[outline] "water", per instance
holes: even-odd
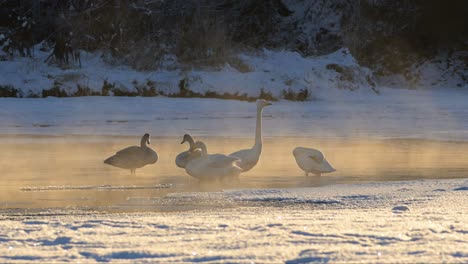
[[[103,160],[121,148],[139,143],[139,138],[131,137],[75,136],[0,136],[0,167],[2,171],[0,193],[0,208],[6,210],[29,210],[44,211],[50,208],[85,209],[101,211],[138,211],[143,210],[160,211],[183,210],[222,205],[214,203],[203,204],[198,200],[186,201],[181,205],[175,205],[158,199],[176,193],[190,192],[205,193],[213,193],[228,189],[257,188],[283,188],[329,186],[334,184],[443,178],[468,178],[468,142],[451,142],[405,139],[392,139],[318,138],[278,137],[265,139],[261,160],[253,170],[240,176],[239,180],[229,182],[213,183],[201,182],[187,175],[184,170],[176,167],[174,161],[176,155],[187,149],[187,145],[179,145],[181,137],[152,137],[152,147],[159,153],[159,160],[156,164],[139,169],[136,176],[131,176],[130,172],[103,164]],[[321,150],[338,172],[318,177],[312,176],[306,177],[296,164],[292,155],[292,149],[297,146],[313,147]],[[196,139],[207,143],[209,153],[230,153],[240,149],[250,147],[253,143],[253,139],[208,137]]]

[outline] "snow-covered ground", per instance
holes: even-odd
[[[0,86],[11,86],[19,90],[19,95],[26,97],[34,95],[41,96],[43,90],[51,89],[55,84],[70,95],[77,91],[77,86],[86,87],[97,92],[101,92],[104,82],[111,84],[123,91],[136,91],[136,87],[152,82],[157,91],[168,93],[174,93],[179,91],[179,83],[184,79],[190,90],[202,93],[210,91],[246,94],[253,96],[258,96],[261,88],[277,97],[281,96],[283,90],[289,90],[298,91],[302,89],[309,89],[316,98],[328,90],[337,88],[354,90],[359,89],[371,93],[372,86],[370,82],[372,75],[371,71],[365,67],[361,67],[347,49],[341,49],[333,53],[318,57],[303,57],[298,52],[265,50],[247,53],[241,53],[236,56],[236,62],[227,63],[219,67],[186,69],[176,65],[167,65],[159,70],[151,71],[137,71],[126,66],[109,64],[101,52],[91,53],[82,52],[82,68],[75,65],[66,69],[45,62],[51,52],[40,51],[40,44],[34,47],[33,58],[12,57],[10,60],[0,61]],[[173,63],[177,63],[175,57]]]
[[[154,136],[181,136],[188,131],[195,136],[252,137],[255,126],[255,104],[230,100],[208,99],[192,99],[157,97],[146,98],[140,97],[80,97],[78,98],[48,98],[40,99],[24,98],[20,99],[8,98],[0,98],[0,134],[85,135],[122,135],[133,136],[148,132]],[[264,109],[264,133],[267,137],[278,136],[349,137],[380,138],[421,138],[451,140],[468,140],[468,91],[461,89],[450,89],[442,91],[423,91],[381,88],[381,95],[337,90],[329,91],[328,96],[314,101],[300,102],[279,101]]]
[[[0,262],[64,262],[68,261],[79,262],[109,261],[130,262],[232,262],[251,263],[280,262],[295,263],[360,262],[399,263],[428,262],[466,263],[468,259],[468,219],[466,212],[468,201],[468,181],[464,179],[452,180],[433,180],[342,185],[313,188],[256,190],[230,190],[208,193],[180,193],[159,197],[142,197],[129,200],[130,206],[156,208],[158,204],[182,205],[195,202],[208,208],[191,211],[149,213],[101,213],[83,210],[61,209],[36,212],[4,211],[1,215]]]
[[[18,90],[18,97],[42,97],[42,91],[57,87],[69,95],[73,95],[79,86],[101,94],[104,83],[110,84],[120,91],[136,92],[138,87],[149,87],[148,83],[158,91],[166,94],[179,92],[179,83],[183,80],[188,88],[199,93],[210,91],[219,93],[244,94],[251,96],[258,96],[261,89],[277,97],[282,97],[283,91],[295,91],[308,90],[313,98],[321,99],[332,96],[342,90],[352,90],[367,94],[379,93],[379,86],[428,89],[467,88],[468,84],[464,78],[462,58],[467,55],[460,51],[452,59],[443,54],[433,60],[416,65],[410,70],[415,77],[411,80],[407,80],[402,76],[390,76],[375,78],[371,70],[360,65],[347,48],[343,48],[329,54],[315,57],[305,57],[296,52],[284,50],[264,50],[239,53],[226,63],[215,67],[193,67],[180,65],[175,56],[169,56],[159,68],[152,71],[138,71],[115,61],[102,52],[89,53],[81,51],[82,68],[74,64],[62,69],[55,64],[45,63],[51,52],[41,50],[42,43],[34,47],[33,58],[12,56],[0,53],[6,59],[0,62],[0,87],[12,87]],[[109,95],[114,94],[110,90]]]

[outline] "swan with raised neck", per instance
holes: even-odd
[[[238,164],[244,172],[248,171],[254,167],[257,163],[261,154],[263,142],[262,141],[262,118],[263,108],[267,106],[271,105],[271,103],[263,99],[258,99],[256,103],[256,121],[255,138],[255,142],[253,147],[249,149],[244,149],[230,154],[229,156],[235,157],[241,160]]]

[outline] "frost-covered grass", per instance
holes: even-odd
[[[467,179],[453,180],[426,180],[422,181],[339,185],[314,188],[255,190],[230,190],[212,193],[181,193],[154,199],[128,199],[129,205],[152,207],[162,204],[178,204],[182,205],[196,201],[208,205],[205,210],[159,213],[97,213],[84,210],[51,210],[36,212],[3,211],[0,215],[1,240],[0,257],[1,262],[28,262],[32,261],[51,262],[79,261],[170,262],[281,262],[294,263],[317,262],[364,262],[395,263],[432,262],[466,263],[468,259],[468,220],[465,210],[468,204]]]

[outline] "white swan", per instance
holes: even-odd
[[[130,169],[133,176],[135,174],[135,170],[149,164],[153,164],[157,162],[158,156],[156,152],[147,146],[147,144],[150,144],[150,136],[147,132],[141,139],[140,146],[134,146],[128,147],[119,151],[114,155],[104,160],[104,163],[117,167],[125,169]]]
[[[201,151],[197,149],[195,149],[195,143],[193,139],[189,134],[185,134],[181,143],[182,144],[186,142],[190,143],[189,144],[189,150],[183,152],[178,155],[177,156],[175,160],[176,165],[181,168],[185,168],[187,163],[192,159],[196,158],[200,156],[201,156]]]
[[[208,154],[206,146],[203,142],[197,141],[194,146],[196,149],[201,148],[201,156],[190,160],[186,165],[185,169],[187,173],[191,176],[202,180],[206,180],[221,179],[228,177],[233,177],[237,176],[241,173],[242,169],[235,164],[240,160],[237,158],[228,156],[221,154]]]
[[[256,101],[257,109],[256,125],[255,138],[255,143],[253,147],[249,149],[244,149],[230,154],[229,156],[238,158],[241,160],[237,165],[245,172],[251,170],[257,163],[261,154],[262,150],[262,112],[264,107],[272,104],[264,99],[260,99]]]
[[[305,172],[305,176],[308,176],[309,173],[312,173],[320,177],[322,173],[330,173],[336,171],[329,163],[325,158],[323,154],[318,150],[310,148],[298,147],[293,150],[293,154],[298,165]]]

